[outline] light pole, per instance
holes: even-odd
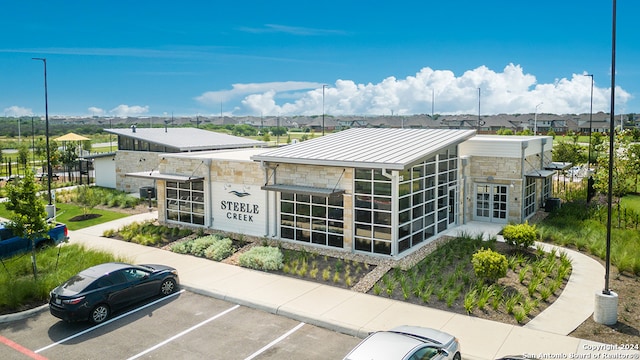
[[[325,133],[325,88],[328,86],[326,85],[322,85],[322,134],[324,137]]]
[[[608,325],[612,325],[617,323],[618,295],[609,288],[612,226],[612,204],[614,148],[615,116],[614,112],[615,106],[615,86],[616,30],[616,0],[613,0],[612,25],[611,85],[610,116],[609,141],[608,187],[607,202],[607,221],[606,244],[605,267],[605,279],[604,288],[601,293],[596,293],[593,318],[596,323]]]
[[[32,58],[32,60],[39,60],[43,62],[44,68],[44,81],[45,103],[45,131],[46,145],[47,167],[48,200],[49,202],[47,209],[47,214],[51,217],[53,217],[55,213],[55,208],[52,204],[51,182],[52,174],[52,169],[50,159],[49,132],[48,104],[47,79],[47,73],[46,58]]]
[[[534,120],[534,136],[537,135],[537,118],[538,108],[543,104],[542,102],[537,105],[536,105],[535,109]]]
[[[35,137],[34,122],[34,118],[35,117],[31,116],[32,138],[32,144],[31,148],[32,158],[32,168],[35,168]]]
[[[591,89],[590,106],[589,129],[589,143],[587,169],[587,174],[589,175],[589,179],[591,179],[590,172],[590,163],[592,151],[592,125],[593,103],[593,91],[594,79],[593,74],[586,74],[583,76],[589,76],[591,79]],[[589,194],[589,184],[588,182],[587,191],[587,202],[588,204],[590,199]]]

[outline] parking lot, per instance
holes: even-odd
[[[261,311],[185,291],[167,297],[154,299],[113,315],[111,319],[101,325],[93,326],[87,323],[65,323],[46,312],[42,312],[30,318],[0,325],[0,359],[218,359],[340,359],[361,340],[360,339]]]

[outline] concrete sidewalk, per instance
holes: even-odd
[[[525,326],[515,326],[411,304],[316,283],[253,270],[154,248],[102,237],[105,229],[117,229],[130,222],[156,218],[157,213],[151,212],[120,219],[105,224],[70,232],[71,243],[83,244],[89,247],[110,251],[135,263],[162,263],[178,268],[182,286],[194,292],[284,316],[359,337],[364,337],[371,331],[387,329],[404,324],[425,326],[442,330],[457,336],[461,344],[464,359],[492,359],[511,354],[528,354],[542,358],[593,358],[602,353],[602,344],[566,336],[593,313],[595,293],[601,289],[594,287],[597,279],[604,278],[604,270],[598,262],[577,252],[566,251],[573,261],[573,272],[565,289],[557,301]],[[470,223],[452,230],[469,234],[493,232],[498,227],[480,223]],[[606,355],[616,355],[615,351],[607,351]],[[626,355],[630,352],[619,352]]]

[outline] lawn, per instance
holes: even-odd
[[[98,209],[93,209],[88,213],[99,215],[101,215],[94,218],[80,221],[74,221],[73,219],[83,214],[82,208],[81,208],[76,205],[64,203],[56,203],[56,221],[66,224],[69,230],[76,230],[110,221],[129,216],[129,214],[113,211]],[[6,208],[4,204],[0,204],[0,217],[6,218],[10,218],[10,213]]]
[[[4,289],[0,293],[0,315],[14,312],[18,310],[28,309],[46,303],[49,295],[49,291],[73,275],[88,267],[105,262],[115,261],[130,262],[128,258],[119,258],[105,251],[90,250],[78,245],[65,245],[58,247],[52,247],[38,252],[36,258],[37,270],[37,280],[34,279],[31,257],[24,254],[3,260],[4,269],[0,273],[0,289]],[[10,292],[5,289],[12,289]]]
[[[632,209],[637,212],[640,212],[640,195],[636,194],[631,194],[624,196],[621,200],[621,205],[630,209]]]

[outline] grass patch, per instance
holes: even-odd
[[[90,214],[97,214],[101,216],[90,219],[79,221],[69,221],[73,218],[83,214],[82,208],[76,205],[64,203],[56,203],[56,221],[66,224],[69,230],[76,230],[96,225],[114,220],[125,217],[129,215],[125,213],[98,209],[93,209]],[[7,210],[3,202],[0,206],[0,217],[9,219],[11,215],[11,212]]]
[[[97,264],[114,261],[131,262],[125,258],[116,258],[111,254],[103,251],[89,250],[79,245],[65,245],[54,247],[37,252],[36,259],[38,271],[38,278],[34,280],[30,254],[17,256],[3,260],[4,266],[0,270],[0,314],[10,313],[21,310],[25,307],[29,307],[39,303],[43,304],[47,302],[50,291],[80,271]]]
[[[147,246],[163,246],[177,240],[188,236],[193,233],[192,229],[168,226],[155,224],[155,221],[145,221],[143,222],[134,222],[124,226],[117,230],[106,230],[102,235],[106,237],[110,237]]]

